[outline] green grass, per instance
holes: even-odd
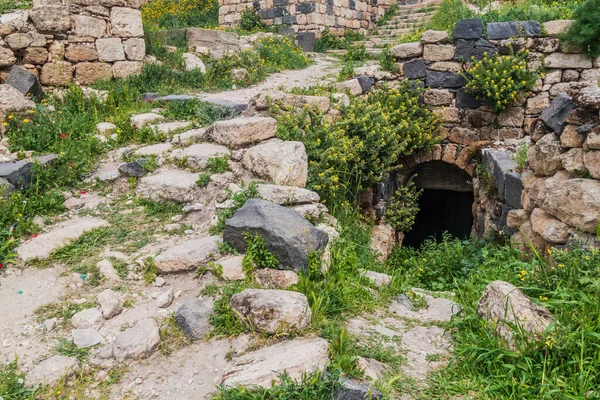
[[[13,10],[26,9],[31,8],[32,4],[28,1],[12,0],[0,0],[0,15],[6,13],[7,13]]]
[[[55,352],[60,355],[77,358],[81,362],[85,362],[89,355],[92,348],[78,348],[72,341],[63,338],[59,340],[59,342],[55,348]]]

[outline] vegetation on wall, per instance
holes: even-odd
[[[573,16],[574,22],[567,33],[560,39],[579,47],[591,57],[596,57],[600,56],[600,0],[588,0],[575,11]]]
[[[466,90],[471,93],[480,101],[489,105],[494,112],[499,112],[511,105],[522,102],[526,92],[534,87],[538,78],[543,75],[541,69],[530,71],[527,59],[528,51],[522,51],[514,55],[484,54],[483,60],[473,60],[470,68],[463,74],[467,81]]]
[[[275,106],[272,111],[278,120],[278,136],[285,140],[299,140],[305,144],[309,159],[309,188],[318,191],[326,202],[338,204],[353,197],[360,189],[385,178],[397,165],[399,157],[408,155],[419,149],[425,148],[435,143],[440,120],[428,107],[419,104],[421,90],[405,82],[394,88],[383,87],[374,91],[365,96],[351,98],[349,107],[340,107],[341,117],[333,120],[307,107],[301,113],[291,112],[283,112]]]
[[[165,29],[178,29],[190,27],[194,27],[213,28],[218,26],[219,5],[217,0],[151,0],[143,5],[141,9],[144,26],[146,32]]]
[[[415,222],[416,216],[419,210],[418,201],[424,189],[418,189],[413,179],[413,177],[404,185],[397,190],[394,196],[387,205],[385,216],[387,224],[388,223],[395,229],[400,232],[407,232],[411,230]]]

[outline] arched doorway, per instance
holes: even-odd
[[[417,187],[423,190],[419,200],[419,210],[412,230],[404,234],[403,246],[419,247],[428,238],[441,239],[444,232],[448,232],[453,236],[459,238],[467,238],[471,233],[473,222],[473,213],[472,209],[474,198],[471,176],[464,170],[451,163],[436,160],[417,165],[407,177],[414,180]]]

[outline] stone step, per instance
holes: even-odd
[[[412,28],[406,28],[402,29],[388,29],[379,31],[380,34],[392,36],[397,35],[401,35],[413,32],[415,30]]]

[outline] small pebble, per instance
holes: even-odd
[[[161,277],[158,277],[155,279],[154,286],[158,287],[162,287],[166,284],[166,280],[165,279]]]

